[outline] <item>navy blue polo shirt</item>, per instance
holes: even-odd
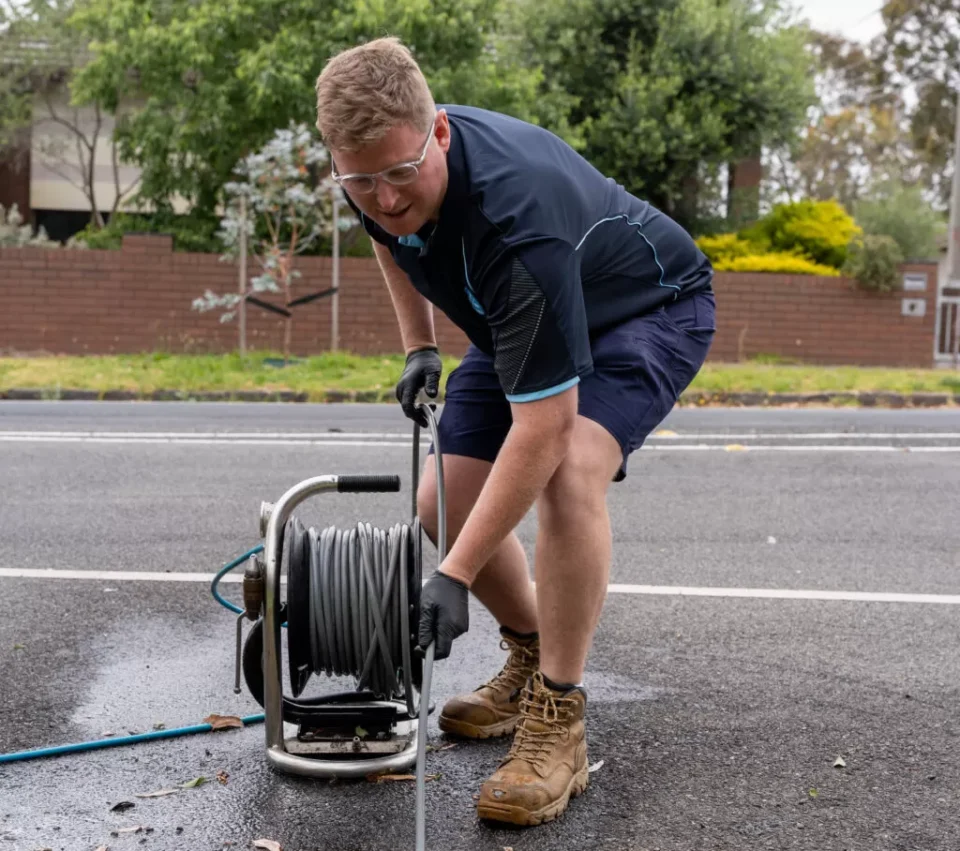
[[[359,216],[368,235],[389,248],[393,258],[409,277],[414,287],[449,317],[480,350],[491,356],[506,397],[512,402],[530,401],[563,392],[592,371],[591,341],[610,328],[675,300],[711,288],[713,271],[707,258],[680,225],[600,172],[552,132],[507,116],[473,107],[446,105],[452,140],[448,154],[449,183],[437,222],[425,225],[418,233],[396,238],[365,216]]]

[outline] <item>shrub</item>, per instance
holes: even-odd
[[[784,252],[768,252],[764,253],[721,259],[713,264],[716,271],[777,273],[838,277],[841,273],[833,267],[815,263],[806,258]]]
[[[899,184],[885,184],[871,198],[861,201],[855,206],[855,216],[858,224],[866,235],[886,235],[896,241],[904,258],[935,260],[939,257],[938,239],[947,227],[944,218],[927,203],[919,187],[905,187]]]
[[[738,234],[741,238],[768,251],[802,255],[816,263],[841,269],[846,259],[848,243],[862,232],[852,217],[835,201],[804,201],[776,206],[766,217]]]
[[[884,235],[866,235],[851,242],[847,260],[843,269],[845,275],[855,279],[861,288],[876,292],[889,292],[897,288],[900,280],[899,267],[904,258],[899,246],[892,237]]]
[[[17,204],[13,204],[8,211],[0,204],[0,247],[18,247],[29,246],[47,248],[61,248],[60,243],[55,240],[50,240],[44,228],[40,226],[35,236],[31,224],[25,224],[22,216],[19,212]]]
[[[76,239],[92,249],[119,250],[122,246],[123,236],[128,233],[145,233],[168,234],[172,236],[174,250],[185,252],[218,253],[224,248],[217,235],[218,221],[191,215],[136,214],[117,212],[104,228],[97,228],[91,224],[77,234]]]
[[[701,237],[696,240],[696,244],[711,261],[716,262],[732,258],[741,257],[754,253],[755,249],[751,244],[734,233],[723,234]]]

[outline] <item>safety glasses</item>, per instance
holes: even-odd
[[[342,175],[337,173],[336,164],[333,163],[331,175],[341,187],[350,193],[358,195],[368,194],[374,191],[378,180],[382,179],[393,185],[401,186],[413,183],[419,175],[419,169],[425,159],[430,141],[435,136],[436,123],[435,119],[427,135],[421,154],[417,160],[394,165],[378,173],[354,173]]]

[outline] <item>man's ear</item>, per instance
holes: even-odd
[[[438,144],[442,151],[446,153],[450,146],[450,133],[449,120],[445,109],[440,109],[437,114],[435,134]]]

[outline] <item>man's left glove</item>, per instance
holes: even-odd
[[[449,657],[453,640],[466,632],[469,627],[469,590],[465,584],[438,571],[433,574],[424,585],[421,592],[419,634],[420,649],[425,652],[431,642],[435,642],[435,661]]]

